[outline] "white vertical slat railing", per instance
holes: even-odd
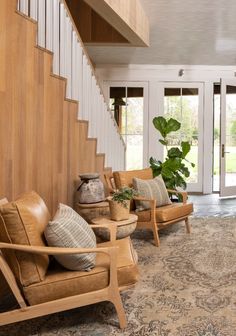
[[[38,3],[38,20],[37,18],[38,24],[38,45],[43,48],[46,48],[46,4],[45,0],[39,0]]]
[[[46,49],[53,51],[53,1],[51,0],[46,0]]]
[[[38,31],[37,42],[40,47],[45,48],[53,52],[53,72],[67,79],[66,94],[67,98],[79,101],[78,118],[82,120],[89,120],[89,126],[88,135],[93,138],[97,138],[97,149],[98,153],[105,153],[105,165],[110,167],[114,170],[123,170],[125,166],[125,144],[120,134],[113,116],[104,100],[104,97],[94,74],[93,68],[81,42],[81,40],[64,0],[18,0],[17,9],[24,14],[30,17],[38,22]]]
[[[53,44],[52,50],[54,55],[53,58],[53,70],[54,74],[59,75],[60,73],[60,1],[58,0],[51,0],[53,4],[53,12],[52,17],[53,15],[52,29],[53,33],[53,37],[52,46]],[[37,1],[39,0],[35,0]]]
[[[30,17],[35,20],[37,21],[38,17],[38,11],[37,0],[31,0],[30,3]]]
[[[26,15],[29,15],[29,4],[28,0],[21,0],[18,5],[18,7],[19,11]]]

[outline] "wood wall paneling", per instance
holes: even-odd
[[[0,151],[1,157],[0,180],[0,198],[6,197],[10,200],[15,199],[19,194],[31,190],[36,190],[45,200],[53,215],[59,202],[63,202],[73,206],[73,197],[80,172],[96,171],[101,168],[100,158],[96,153],[96,140],[87,140],[87,127],[77,120],[78,103],[65,99],[66,80],[51,74],[53,54],[35,46],[37,25],[25,17],[15,12],[16,0],[1,0],[0,5],[0,25],[1,29],[0,39],[1,43],[0,86]]]

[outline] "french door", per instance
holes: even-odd
[[[232,196],[236,195],[236,80],[221,80],[221,117],[220,124],[221,134],[221,138],[220,145],[221,143],[220,162],[220,197]]]
[[[165,82],[158,85],[159,94],[158,115],[163,115],[168,118],[173,118],[181,122],[181,127],[178,132],[169,134],[171,138],[170,140],[171,146],[180,146],[181,141],[189,141],[191,144],[191,149],[186,158],[189,162],[186,165],[190,171],[190,175],[186,182],[187,182],[187,190],[193,192],[203,192],[203,83],[177,82]],[[164,159],[165,157],[165,150],[162,145],[159,149],[159,152]],[[191,166],[190,162],[195,164],[195,168]]]

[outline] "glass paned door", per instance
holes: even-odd
[[[186,181],[188,185],[188,191],[201,192],[202,190],[202,179],[203,147],[203,84],[199,83],[162,83],[163,93],[162,99],[163,101],[163,106],[159,105],[161,109],[158,114],[164,114],[164,117],[177,119],[181,124],[181,129],[177,132],[172,133],[169,137],[171,146],[179,147],[182,141],[189,141],[191,144],[191,150],[186,158],[189,162],[185,164],[189,167],[190,175]],[[195,167],[191,166],[190,162],[195,163]],[[164,158],[166,155],[166,149],[164,149]]]
[[[236,195],[236,81],[228,80],[222,80],[221,83],[221,154],[220,152],[221,159],[220,186],[220,196],[224,197]]]

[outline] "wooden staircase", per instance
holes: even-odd
[[[74,194],[78,180],[78,174],[86,172],[104,172],[104,154],[96,154],[97,139],[88,139],[88,122],[77,121],[78,102],[65,98],[66,88],[66,79],[52,73],[53,54],[47,50],[36,46],[37,24],[31,19],[17,12],[15,0],[0,0],[0,19],[1,25],[0,29],[1,43],[0,76],[0,145],[1,163],[0,186],[0,198],[5,196],[10,200],[15,198],[21,193],[32,189],[37,191],[45,200],[53,215],[59,202],[73,205]]]

